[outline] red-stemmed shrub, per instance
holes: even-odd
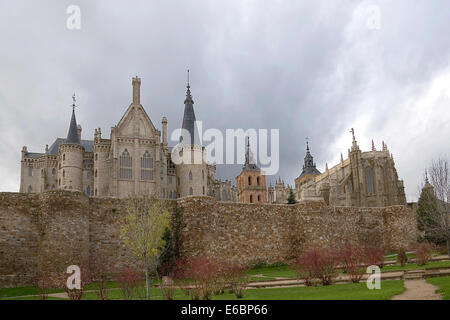
[[[384,265],[384,250],[380,248],[373,246],[369,246],[364,249],[365,261],[367,266],[371,266],[373,265],[377,266],[381,269]]]
[[[108,293],[107,288],[107,283],[111,276],[112,272],[110,266],[111,265],[109,260],[105,255],[99,254],[101,255],[91,256],[89,260],[89,265],[91,276],[91,281],[96,283],[97,287],[97,295],[100,300],[108,300],[107,293]]]
[[[60,278],[58,273],[51,271],[47,270],[44,270],[40,271],[35,280],[35,285],[41,300],[47,300],[49,292],[53,289],[59,288],[60,286]]]
[[[216,260],[200,257],[190,257],[192,258],[177,261],[174,266],[176,273],[176,279],[180,282],[184,282],[184,290],[186,294],[190,295],[193,300],[198,300],[202,299],[207,300],[211,300],[213,296],[218,290],[219,279],[223,276],[221,264]]]
[[[347,243],[341,247],[337,249],[337,258],[341,267],[345,273],[349,275],[352,282],[355,283],[359,283],[366,270],[366,265],[365,260],[364,249],[360,246],[355,244]]]
[[[142,282],[143,278],[142,274],[135,268],[131,267],[126,267],[121,269],[116,278],[118,283],[121,290],[122,296],[124,300],[132,300],[136,296],[138,292],[137,292]]]
[[[336,268],[338,261],[336,254],[329,248],[313,248],[308,250],[301,255],[293,266],[297,272],[299,278],[304,280],[307,287],[313,285],[315,280],[319,279],[322,285],[330,285],[333,279],[337,274]]]
[[[229,290],[235,294],[236,298],[240,299],[243,298],[243,291],[249,280],[247,273],[247,268],[236,263],[232,264],[227,264],[225,270],[225,285],[231,289]]]
[[[418,244],[416,248],[416,254],[415,252],[416,261],[419,266],[422,266],[426,264],[431,260],[434,248],[434,246],[430,243],[424,242],[419,244]]]

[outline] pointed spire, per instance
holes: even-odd
[[[314,162],[313,156],[311,155],[309,145],[309,138],[306,138],[306,154],[304,159],[304,163],[300,177],[309,174],[320,174],[320,170],[319,172],[316,168],[316,164]]]
[[[199,137],[198,129],[196,123],[196,118],[193,105],[194,105],[194,101],[193,101],[190,89],[190,82],[189,69],[188,71],[188,78],[186,96],[184,103],[185,104],[183,120],[182,125],[182,129],[186,130],[190,137],[190,143],[186,144],[195,145],[202,145]],[[180,142],[184,141],[183,140],[183,136],[180,137]]]
[[[245,157],[245,166],[249,165],[250,163],[250,139],[248,136],[247,138],[246,154]]]
[[[344,159],[343,160],[343,155],[341,152],[340,156],[340,160],[343,165]]]
[[[372,151],[376,151],[375,144],[374,145],[374,140],[372,140]]]
[[[351,128],[350,132],[352,133],[352,146],[351,150],[354,151],[358,151],[359,149],[355,136],[355,133],[354,128]]]
[[[73,108],[72,113],[71,122],[70,122],[68,134],[65,143],[78,144],[80,144],[80,140],[78,134],[78,128],[75,115],[75,110],[76,106],[75,104],[76,100],[75,95],[75,93],[72,97],[73,101],[72,108]]]

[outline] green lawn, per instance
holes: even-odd
[[[243,300],[388,300],[393,296],[402,293],[404,290],[403,281],[396,280],[394,281],[382,281],[381,286],[381,290],[368,290],[365,283],[353,284],[338,284],[329,286],[309,287],[271,288],[257,289],[249,289],[244,291],[244,296]],[[108,298],[112,300],[122,299],[121,291],[117,289],[109,289]],[[151,300],[161,300],[162,296],[159,288],[151,288]],[[214,299],[221,300],[236,300],[235,295],[227,293],[226,294],[215,296]],[[185,295],[183,291],[177,289],[175,292],[175,299],[180,300],[190,300],[190,297]],[[84,300],[94,300],[98,299],[96,292],[87,292],[84,296]],[[145,296],[144,288],[141,288],[139,293],[135,297],[135,299],[143,299]],[[34,297],[17,298],[17,300],[38,300],[40,296],[32,296]],[[49,298],[49,300],[61,300],[57,298]],[[25,292],[22,289],[21,294]],[[32,291],[26,292],[32,294]]]
[[[243,300],[388,300],[393,296],[401,293],[405,290],[403,285],[403,281],[397,280],[392,281],[382,281],[381,286],[381,290],[368,290],[366,283],[350,284],[340,284],[328,286],[310,287],[269,288],[259,289],[251,289],[245,291]],[[215,297],[215,299],[222,300],[235,299],[233,295],[226,294]]]
[[[450,300],[450,277],[436,277],[434,278],[430,278],[426,280],[428,282],[440,288],[436,292],[442,294],[444,300]]]
[[[398,271],[407,270],[422,269],[439,268],[443,268],[447,267],[450,268],[450,261],[448,260],[446,261],[436,261],[430,262],[423,266],[420,266],[414,263],[408,264],[404,266],[396,265],[389,266],[385,266],[382,268],[382,272],[387,272]]]

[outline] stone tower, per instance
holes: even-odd
[[[58,154],[59,159],[58,182],[59,188],[65,190],[83,192],[83,162],[85,149],[80,142],[81,141],[79,136],[75,113],[75,94],[73,100],[73,109],[68,134],[66,140],[60,144]]]
[[[236,177],[236,183],[238,190],[238,202],[247,203],[267,203],[266,178],[264,174],[260,169],[254,162],[251,156],[250,143],[248,139],[245,163],[241,173]]]
[[[206,155],[205,150],[201,143],[199,136],[194,109],[194,102],[190,91],[189,74],[188,69],[188,78],[186,96],[184,103],[185,107],[182,125],[182,132],[180,138],[180,142],[177,148],[173,152],[177,153],[176,156],[179,160],[176,167],[177,185],[177,192],[179,197],[195,195],[207,195],[207,174]]]

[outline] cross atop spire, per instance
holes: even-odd
[[[191,70],[187,69],[187,88],[190,88],[190,71]]]
[[[75,92],[72,97],[73,102],[72,106],[73,110],[75,110],[76,104],[75,105],[76,101],[76,97]]]

